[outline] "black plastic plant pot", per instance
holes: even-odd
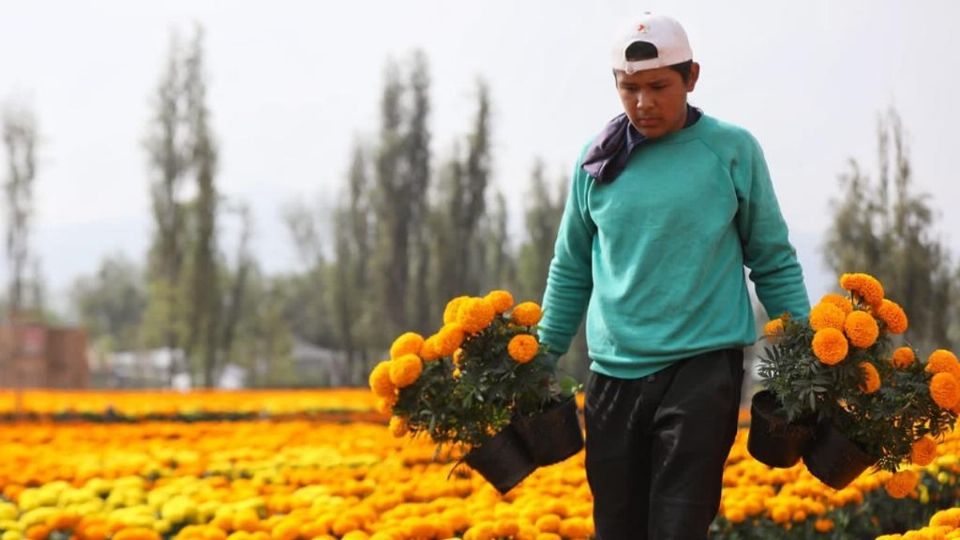
[[[803,455],[804,462],[809,471],[822,482],[835,489],[841,489],[845,487],[856,478],[865,470],[876,463],[876,459],[865,452],[836,428],[831,421],[820,422],[817,428],[812,442]]]
[[[563,461],[579,452],[584,446],[583,437],[575,399],[571,396],[560,403],[537,414],[516,419],[513,424],[537,466],[551,465]]]
[[[757,460],[771,467],[788,468],[796,464],[813,438],[815,429],[814,419],[790,422],[774,394],[766,389],[753,395],[751,406],[751,421],[748,433],[747,450]]]
[[[536,469],[537,465],[532,458],[511,423],[505,428],[481,445],[473,448],[464,456],[464,460],[468,465],[479,473],[502,494],[506,493]]]

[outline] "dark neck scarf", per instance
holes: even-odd
[[[621,113],[610,121],[595,139],[586,153],[581,167],[601,184],[613,182],[625,168],[635,149],[648,140],[633,127],[625,113]],[[688,104],[687,113],[684,129],[696,123],[702,115],[702,111]]]

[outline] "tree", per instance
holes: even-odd
[[[538,159],[534,164],[530,180],[530,190],[525,211],[525,223],[528,240],[521,246],[519,255],[520,279],[520,290],[525,298],[541,301],[545,286],[550,264],[553,256],[556,237],[565,202],[568,183],[564,178],[553,187],[545,179],[543,162]]]
[[[928,203],[928,195],[915,193],[912,178],[912,169],[899,115],[892,108],[878,120],[878,173],[875,181],[863,172],[855,160],[850,159],[850,170],[839,178],[845,194],[840,199],[832,201],[833,224],[828,233],[823,252],[826,263],[837,274],[848,272],[866,272],[877,276],[884,284],[886,296],[902,305],[910,318],[910,328],[905,336],[913,343],[928,350],[950,346],[951,314],[960,297],[954,283],[955,270],[951,266],[949,252],[934,231],[934,213]]]
[[[32,112],[23,106],[9,104],[3,107],[2,132],[3,142],[7,158],[7,172],[4,184],[4,210],[6,230],[5,246],[10,275],[7,294],[7,309],[14,319],[23,315],[28,305],[30,282],[28,274],[31,257],[29,241],[33,211],[34,185],[36,170],[35,150],[37,137],[36,119]],[[32,305],[33,310],[42,306]]]
[[[75,280],[71,288],[70,297],[72,308],[80,323],[88,332],[101,349],[115,351],[133,350],[139,347],[139,329],[142,322],[146,305],[146,293],[141,269],[121,254],[114,254],[104,258],[93,275],[80,277]]]

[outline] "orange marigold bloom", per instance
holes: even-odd
[[[444,310],[443,317],[443,323],[446,324],[457,322],[458,313],[460,305],[462,302],[470,298],[469,296],[460,296],[455,298],[454,298],[448,302]]]
[[[390,419],[388,428],[391,434],[395,437],[401,437],[407,434],[408,430],[408,425],[405,419],[397,416],[390,417]]]
[[[456,323],[451,323],[443,326],[436,335],[439,353],[440,355],[445,357],[453,354],[462,344],[464,337],[464,333],[462,327]]]
[[[538,323],[542,316],[541,308],[537,303],[528,301],[518,304],[514,309],[511,316],[511,320],[515,323],[521,326],[532,326]]]
[[[493,320],[496,314],[493,305],[488,301],[482,298],[468,298],[461,303],[458,311],[457,322],[466,333],[471,334],[477,333],[488,327]]]
[[[850,313],[853,309],[853,305],[848,297],[835,293],[828,293],[821,298],[820,303],[829,303],[835,305],[843,311],[845,315]]]
[[[782,319],[778,318],[769,321],[765,324],[764,329],[764,334],[768,337],[776,337],[782,335],[784,331],[784,324]]]
[[[884,296],[884,290],[880,281],[868,274],[862,273],[854,273],[852,274],[842,274],[840,281],[841,287],[858,295],[868,304],[872,306],[879,306]]]
[[[495,290],[488,293],[484,298],[493,305],[494,309],[497,314],[503,313],[513,307],[514,301],[512,294],[504,290]]]
[[[921,466],[925,466],[931,463],[937,455],[937,441],[928,435],[924,435],[923,437],[914,442],[911,448],[911,459],[912,463]]]
[[[419,356],[425,361],[431,361],[439,359],[443,355],[440,350],[441,346],[439,338],[436,334],[427,338],[426,338],[421,348]]]
[[[844,329],[843,328],[846,315],[841,308],[832,303],[826,302],[821,302],[812,308],[809,317],[809,321],[811,328],[815,331],[825,328],[834,328],[840,330]]]
[[[860,362],[859,366],[863,373],[864,379],[859,388],[866,394],[870,394],[876,392],[881,387],[881,382],[879,374],[875,366],[870,362],[863,361],[865,362]]]
[[[536,338],[529,334],[518,334],[511,339],[508,344],[508,354],[517,362],[523,364],[532,360],[537,354],[539,348],[539,344]]]
[[[889,332],[893,334],[902,334],[908,329],[908,319],[906,314],[902,307],[896,303],[887,299],[883,299],[876,311],[877,316],[884,324]]]
[[[459,366],[461,363],[464,352],[462,348],[458,348],[452,355],[452,361],[454,365]]]
[[[916,358],[913,350],[909,347],[900,347],[893,351],[891,360],[895,368],[904,369],[912,365]]]
[[[399,388],[404,388],[414,383],[419,377],[422,372],[423,367],[421,359],[416,355],[412,354],[408,354],[391,361],[390,366],[390,380]]]
[[[947,372],[935,373],[929,384],[929,388],[931,396],[938,406],[944,409],[949,409],[955,405],[960,399],[960,383],[955,376]]]
[[[910,494],[917,485],[919,477],[915,471],[908,469],[896,472],[889,478],[885,484],[885,488],[888,494],[894,498],[903,498]]]
[[[834,365],[840,362],[847,356],[848,350],[848,343],[846,337],[838,330],[834,328],[824,328],[815,333],[812,343],[812,348],[814,353],[821,362],[828,365]]]
[[[814,527],[817,532],[824,533],[830,532],[834,527],[834,523],[831,519],[827,518],[819,518],[814,523]]]
[[[392,414],[393,408],[399,398],[394,394],[394,395],[386,397],[382,397],[378,398],[375,407],[379,413],[387,415]]]
[[[370,388],[375,395],[379,397],[386,397],[394,395],[396,389],[390,377],[390,361],[380,361],[370,373],[368,380]]]
[[[925,370],[927,373],[937,373],[946,372],[952,374],[960,383],[960,363],[954,355],[950,351],[943,349],[938,349],[929,355]]]
[[[847,316],[843,326],[844,331],[849,339],[850,343],[859,348],[867,348],[873,345],[876,341],[879,335],[879,327],[876,321],[869,313],[862,311],[853,311]]]
[[[419,355],[422,346],[424,342],[424,338],[420,335],[414,332],[407,332],[396,338],[390,349],[390,358],[394,359],[407,354],[414,354]]]

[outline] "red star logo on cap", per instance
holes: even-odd
[[[639,32],[643,32],[647,29],[646,28],[645,24],[639,24],[636,29]]]

